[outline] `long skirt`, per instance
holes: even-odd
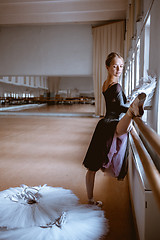
[[[127,158],[128,154],[128,133],[125,134],[119,137],[116,134],[116,127],[119,121],[118,119],[112,119],[102,118],[98,123],[94,132],[84,160],[83,165],[88,169],[92,171],[98,171],[100,168],[101,170],[110,172],[112,176],[115,176],[118,180],[122,180],[126,175],[127,174],[128,162]]]

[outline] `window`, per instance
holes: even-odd
[[[34,86],[34,76],[31,76],[30,79],[30,83],[29,84],[30,86]]]
[[[23,76],[19,76],[17,77],[18,81],[17,83],[20,85],[23,85],[24,81],[24,77]]]
[[[125,82],[124,91],[126,96],[128,96],[128,83],[127,78],[128,80],[128,73],[126,69],[124,76],[125,80]]]
[[[4,76],[3,79],[4,81],[8,81],[8,77],[6,76]]]
[[[12,80],[10,80],[14,83],[16,83],[16,76],[12,76]]]
[[[133,53],[132,56],[132,68],[131,66],[132,72],[132,91],[134,89],[136,85],[135,82],[135,53]]]
[[[129,95],[131,95],[132,89],[132,64],[130,60],[129,67]]]
[[[127,96],[130,95],[130,69],[128,65],[127,70],[127,78],[128,88],[128,92]]]
[[[140,78],[139,80],[140,75],[139,71],[140,59],[140,39],[139,39],[137,44],[136,53],[136,86],[140,85],[139,84],[139,82]]]
[[[147,79],[148,78],[149,62],[149,56],[150,40],[150,16],[149,16],[146,23],[144,33],[144,62],[143,75],[144,79]],[[144,111],[144,114],[142,119],[145,121],[147,121],[147,111]]]
[[[149,56],[150,40],[150,16],[149,16],[145,26],[144,42],[144,65],[143,74],[144,78],[147,78],[148,74],[149,64]]]
[[[26,85],[29,85],[30,76],[26,76]]]

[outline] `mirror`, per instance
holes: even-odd
[[[36,113],[55,114],[63,114],[67,115],[72,114],[92,115],[95,111],[95,103],[93,87],[93,77],[77,76],[72,77],[66,76],[15,76],[4,76],[0,78],[0,110],[1,114],[5,112],[5,113],[14,112]]]

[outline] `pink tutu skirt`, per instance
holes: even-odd
[[[124,134],[120,136],[117,136],[115,132],[109,152],[107,156],[109,161],[108,162],[107,164],[103,164],[103,169],[105,169],[104,172],[109,174],[110,175],[114,177],[118,177],[120,173],[123,163],[126,151],[128,138],[128,133]]]

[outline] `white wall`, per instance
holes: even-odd
[[[87,91],[89,92],[93,92],[93,78],[91,77],[62,77],[61,79],[59,88],[62,90],[67,89],[73,89],[77,88],[78,90],[83,92]]]
[[[158,0],[154,0],[154,2],[151,10],[151,14],[150,33],[150,54],[149,65],[149,69],[152,73],[156,74],[157,78],[158,85],[156,90],[156,94],[153,103],[153,109],[148,114],[148,121],[151,127],[154,128],[160,135],[160,129],[158,129],[160,121],[160,109],[158,109],[160,106],[160,101],[159,103],[159,107],[158,105],[160,90],[159,88],[160,84],[160,11],[159,13],[160,5],[160,1]],[[159,113],[159,117],[158,115]]]
[[[49,92],[54,95],[57,94],[63,95],[63,97],[74,97],[82,95],[85,96],[94,96],[93,83],[93,78],[91,77],[57,77],[52,76],[48,77],[48,82]]]
[[[92,76],[92,30],[90,25],[80,25],[76,24],[74,25],[64,25],[42,26],[28,26],[6,27],[1,27],[0,30],[0,75],[41,75],[64,76]]]

